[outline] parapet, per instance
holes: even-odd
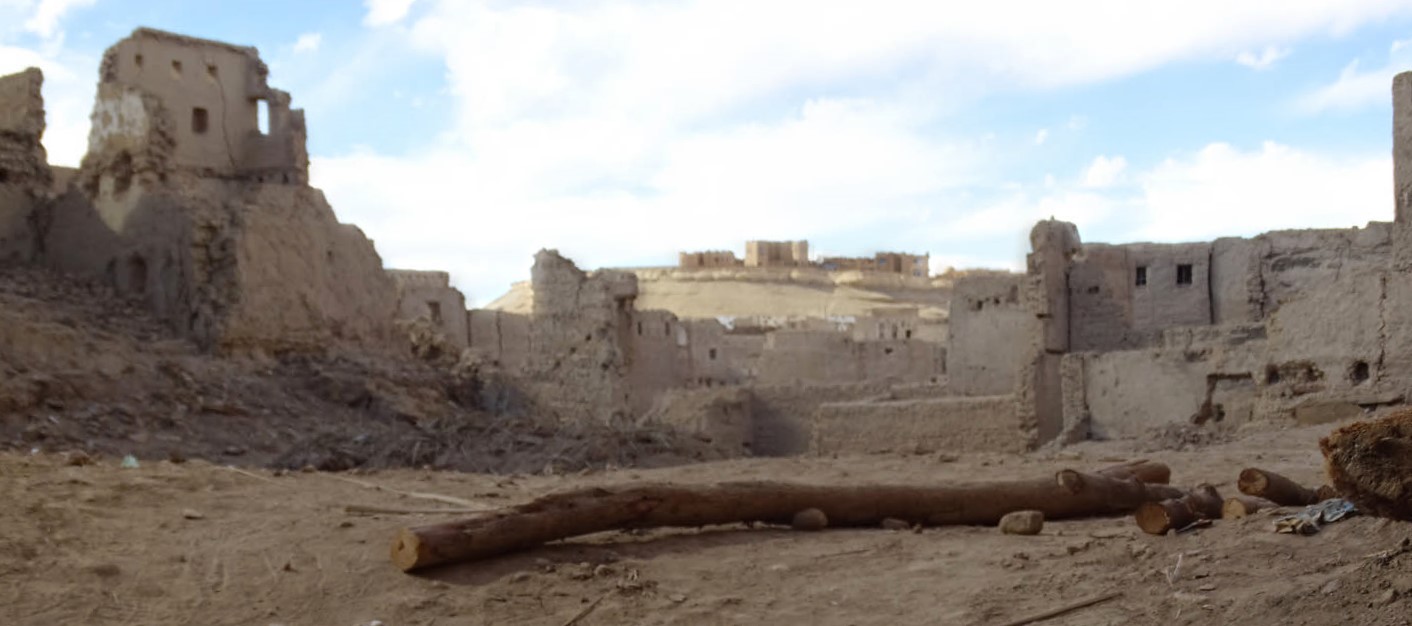
[[[308,184],[305,118],[302,111],[290,108],[290,94],[267,86],[268,69],[255,49],[140,27],[106,51],[100,70],[99,92],[93,113],[87,161],[84,165],[101,167],[125,161],[133,163],[136,171],[184,171],[206,176],[291,184]]]

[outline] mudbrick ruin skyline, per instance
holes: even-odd
[[[1031,226],[1023,270],[930,271],[931,252],[879,251],[865,257],[811,256],[809,241],[744,241],[744,251],[681,251],[676,267],[584,270],[553,248],[537,252],[528,281],[485,308],[469,308],[447,272],[386,268],[375,245],[310,186],[306,120],[254,48],[139,27],[103,54],[86,153],[78,169],[50,165],[42,141],[47,122],[40,69],[0,77],[0,445],[0,496],[15,504],[0,515],[0,621],[7,623],[801,623],[1031,623],[1073,614],[1073,623],[1154,622],[1404,623],[1412,592],[1412,412],[1412,72],[1391,81],[1395,211],[1386,220],[1346,229],[1291,230],[1178,244],[1085,242],[1076,224],[1049,218]]]

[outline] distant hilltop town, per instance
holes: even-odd
[[[809,260],[809,245],[807,241],[747,241],[745,259],[741,261],[733,252],[716,250],[679,253],[679,269],[711,269],[740,267],[763,268],[792,267],[809,267],[831,271],[873,271],[919,277],[929,277],[929,254],[920,255],[894,252],[878,252],[872,257],[824,257],[817,261]]]

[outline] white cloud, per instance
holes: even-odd
[[[1258,71],[1269,69],[1278,61],[1286,57],[1291,53],[1290,49],[1271,45],[1264,48],[1259,54],[1249,51],[1243,51],[1236,56],[1236,63]]]
[[[368,10],[363,23],[368,26],[385,26],[395,24],[403,20],[408,14],[415,0],[364,0],[364,5]]]
[[[1048,129],[1040,129],[1036,134],[1033,142],[1037,145],[1041,145],[1045,143],[1049,135]]]
[[[322,41],[322,37],[321,33],[314,32],[302,34],[298,37],[294,45],[294,52],[313,52],[318,50]]]
[[[1297,108],[1303,112],[1312,114],[1330,111],[1353,110],[1372,105],[1389,103],[1389,92],[1392,79],[1398,72],[1406,70],[1412,63],[1412,48],[1408,47],[1409,41],[1397,41],[1390,45],[1387,64],[1364,71],[1359,60],[1355,59],[1343,68],[1335,81],[1303,95],[1297,102]]]
[[[1160,241],[1203,240],[1225,235],[1251,235],[1270,230],[1290,228],[1351,227],[1371,221],[1389,221],[1393,218],[1391,160],[1385,154],[1345,157],[1318,154],[1267,141],[1257,150],[1243,151],[1223,143],[1212,143],[1190,157],[1169,159],[1141,176],[1143,222],[1136,236]]]
[[[677,249],[737,247],[744,238],[828,237],[831,233],[858,233],[854,240],[911,228],[920,213],[937,222],[936,242],[960,232],[1010,233],[1050,214],[1089,221],[1124,209],[1132,188],[1085,188],[1083,182],[1117,181],[1126,163],[1115,158],[1078,180],[1035,193],[1004,191],[1009,200],[948,204],[954,186],[996,186],[1002,147],[983,139],[995,129],[974,128],[975,136],[938,136],[945,115],[998,92],[1029,91],[1115,79],[1178,61],[1223,61],[1268,45],[1280,50],[1304,37],[1341,33],[1412,10],[1397,0],[1238,2],[1207,0],[1165,5],[1092,0],[1069,3],[995,2],[960,5],[904,0],[852,3],[712,1],[527,3],[433,0],[423,5],[403,35],[406,44],[444,59],[454,121],[437,142],[397,157],[368,153],[316,159],[316,183],[325,187],[343,218],[363,225],[392,264],[444,267],[482,303],[525,274],[531,253],[540,246],[559,246],[585,266],[671,261]],[[410,1],[368,1],[368,24],[405,22]],[[978,203],[982,214],[951,229],[952,221]],[[329,79],[358,82],[356,64]],[[1074,114],[1065,127],[1080,131],[1087,120]],[[852,98],[861,79],[869,85],[866,99]]]
[[[60,20],[72,9],[85,7],[93,4],[96,0],[40,0],[32,15],[24,24],[25,29],[44,38],[50,38],[56,34]]]
[[[1104,155],[1100,155],[1094,159],[1084,173],[1082,184],[1083,187],[1096,189],[1109,187],[1115,184],[1127,166],[1127,160],[1121,156],[1110,158]]]

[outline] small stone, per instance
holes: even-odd
[[[1327,595],[1335,593],[1341,586],[1340,580],[1331,580],[1325,584],[1320,589],[1320,593]]]
[[[520,571],[522,572],[517,572],[509,577],[509,582],[514,583],[522,583],[529,580],[532,576],[527,572]]]
[[[1205,592],[1214,591],[1217,587],[1217,585],[1210,583],[1199,585],[1198,590]]]
[[[93,458],[87,453],[81,450],[74,450],[64,454],[64,461],[67,466],[86,466],[94,464]]]
[[[808,531],[816,531],[824,529],[828,526],[828,519],[824,512],[816,508],[809,508],[796,513],[792,522],[792,526],[795,530]]]
[[[246,454],[246,449],[242,447],[233,445],[227,447],[223,450],[223,454],[230,456],[240,456]]]
[[[198,511],[190,508],[182,510],[182,515],[185,519],[192,520],[200,520],[205,518],[205,515]]]
[[[340,522],[339,527],[342,528],[350,528],[354,526],[354,522],[347,520]]]
[[[1380,594],[1374,601],[1374,606],[1384,606],[1392,603],[1398,599],[1398,592],[1393,589],[1387,589]]]
[[[1044,517],[1041,511],[1028,510],[1012,512],[1003,516],[998,526],[1002,533],[1017,535],[1036,535],[1041,532],[1044,522]]]
[[[907,521],[896,518],[885,518],[881,523],[881,528],[888,530],[907,530],[911,528],[911,526]]]
[[[312,473],[317,472],[317,468],[311,464],[307,464],[302,466],[300,470],[303,473]]]
[[[605,564],[600,564],[593,568],[593,575],[596,577],[601,577],[608,576],[613,574],[613,569],[609,566]]]
[[[787,565],[782,563],[778,563],[770,566],[768,569],[773,572],[782,572],[789,571],[790,567]]]
[[[669,600],[675,603],[680,603],[684,602],[687,598],[686,594],[675,593],[668,596]]]

